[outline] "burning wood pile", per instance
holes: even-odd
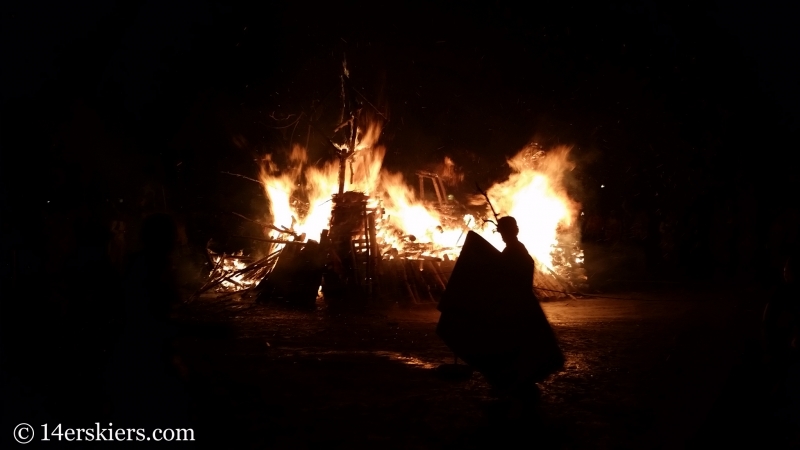
[[[261,299],[276,298],[302,303],[313,303],[321,294],[327,301],[358,302],[381,300],[420,302],[437,302],[444,290],[467,231],[475,231],[500,250],[504,245],[491,223],[487,198],[500,214],[515,216],[520,226],[520,238],[536,262],[535,286],[540,297],[562,296],[581,288],[586,280],[576,218],[579,206],[567,194],[563,184],[564,175],[574,167],[568,160],[568,148],[560,147],[546,152],[533,144],[508,161],[513,171],[509,178],[488,188],[485,198],[473,198],[469,206],[462,206],[447,194],[442,179],[452,175],[454,163],[448,158],[443,166],[452,173],[416,172],[420,189],[415,193],[399,173],[391,173],[382,167],[385,150],[378,142],[382,129],[377,121],[364,121],[358,108],[337,128],[350,127],[343,145],[326,137],[337,158],[322,165],[308,164],[306,148],[294,146],[284,167],[278,167],[270,154],[262,160],[260,179],[270,210],[264,222],[264,237],[251,237],[268,245],[262,256],[253,259],[242,255],[208,254],[215,265],[207,282],[197,294],[212,292],[228,294],[256,288]],[[437,201],[425,201],[426,182],[431,182]]]
[[[356,189],[335,193],[337,172],[334,162],[322,168],[313,167],[285,172],[269,166],[271,160],[266,160],[261,180],[270,203],[270,212],[264,237],[251,237],[267,245],[264,256],[257,258],[208,252],[214,266],[207,282],[197,294],[216,292],[226,295],[253,289],[258,290],[260,298],[276,298],[299,303],[313,303],[320,294],[330,302],[397,300],[417,303],[438,301],[444,290],[467,231],[474,230],[499,249],[504,245],[489,221],[479,218],[488,216],[485,199],[474,198],[473,213],[446,198],[442,184],[437,187],[437,201],[432,203],[420,201],[400,176],[379,169],[383,148],[368,146],[354,153],[354,172],[366,175],[348,184]],[[566,147],[547,152],[528,147],[509,162],[515,171],[509,179],[490,187],[486,194],[502,215],[514,215],[520,224],[520,238],[536,261],[535,283],[540,297],[562,296],[580,288],[586,281],[579,238],[574,222],[575,206],[557,185],[557,172],[569,169]],[[294,157],[303,162],[302,149],[294,148]],[[438,181],[426,172],[419,180]],[[298,194],[306,194],[306,201],[297,201]],[[325,197],[325,186],[335,191]],[[318,241],[305,236],[319,236]]]

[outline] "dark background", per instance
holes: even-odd
[[[546,146],[573,145],[573,193],[583,208],[582,224],[588,262],[619,269],[619,273],[602,272],[604,278],[775,281],[783,257],[796,240],[798,224],[795,171],[798,31],[790,7],[768,2],[593,2],[588,5],[560,2],[521,6],[495,3],[407,6],[391,3],[342,4],[171,2],[20,2],[2,7],[2,147],[4,279],[57,273],[64,257],[115,219],[127,222],[128,250],[136,249],[136,224],[147,211],[167,210],[179,217],[189,245],[201,249],[210,238],[222,240],[246,226],[230,211],[261,217],[267,208],[259,185],[221,172],[256,176],[258,156],[309,142],[313,160],[330,156],[318,132],[309,131],[308,117],[335,117],[342,61],[345,57],[355,86],[389,118],[382,138],[388,149],[386,167],[407,172],[450,155],[466,173],[466,192],[475,180],[485,185],[506,175],[505,159],[533,140]]]

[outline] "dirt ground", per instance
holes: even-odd
[[[470,448],[504,447],[520,440],[533,448],[678,448],[728,442],[763,443],[769,428],[761,419],[770,415],[761,402],[763,387],[757,375],[741,376],[749,366],[747,352],[757,346],[763,295],[741,289],[706,289],[630,292],[609,298],[581,298],[542,303],[566,356],[565,369],[539,384],[540,397],[518,401],[497,397],[478,372],[463,380],[445,379],[435,367],[453,361],[453,355],[434,332],[440,313],[430,306],[372,308],[361,312],[333,312],[320,301],[314,310],[297,310],[278,305],[261,305],[247,298],[200,298],[180,313],[182,323],[207,331],[184,334],[177,347],[188,374],[187,383],[199,445],[212,447],[236,441],[250,448]]]

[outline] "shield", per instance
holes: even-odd
[[[514,285],[508,272],[503,270],[503,261],[501,253],[479,235],[470,230],[438,307],[441,312],[437,333],[456,355],[484,375],[490,383],[501,389],[523,380],[539,381],[563,367],[563,357],[554,334],[531,288],[525,292],[514,292],[510,286]]]

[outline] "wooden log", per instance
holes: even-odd
[[[423,285],[427,292],[429,292],[432,301],[436,301],[443,290],[439,287],[431,268],[427,267],[430,263],[424,260],[419,260],[419,267],[422,267],[417,272]]]
[[[429,283],[434,286],[439,292],[443,292],[447,286],[444,282],[440,277],[436,268],[438,264],[437,262],[429,261],[425,261],[423,265],[423,271]]]
[[[434,187],[435,193],[436,193],[439,204],[444,204],[445,200],[443,197],[441,191],[440,193],[440,188],[437,182],[437,178],[432,178],[432,183]]]
[[[220,284],[222,284],[226,282],[226,281],[234,284],[241,288],[244,287],[242,284],[237,281],[232,277],[228,277],[227,279],[222,281]]]
[[[417,294],[417,298],[420,302],[431,301],[431,302],[435,301],[427,285],[421,275],[418,269],[419,265],[419,261],[413,260],[408,260],[406,265],[407,269],[410,273],[410,277]]]
[[[247,274],[243,279],[250,280],[259,280],[268,274],[271,270],[273,266],[274,262],[276,258],[272,258],[271,260],[267,261],[260,265],[260,267],[256,268]]]
[[[413,303],[420,303],[418,294],[412,283],[413,279],[413,275],[409,275],[406,262],[405,260],[398,260],[400,264],[400,269],[403,282],[406,290],[407,298]]]
[[[417,261],[413,261],[412,268],[414,272],[415,280],[418,286],[418,291],[420,291],[422,296],[426,301],[433,302],[437,301],[431,291],[430,286],[424,276],[422,268],[425,261],[419,260]]]
[[[252,262],[255,258],[247,256],[241,256],[225,255],[221,257],[221,259],[226,260],[233,260],[248,261]]]
[[[244,268],[232,272],[226,275],[224,274],[220,277],[214,280],[210,281],[189,298],[195,299],[205,292],[225,281],[232,281],[231,278],[236,275],[250,271],[257,267],[261,264],[265,264],[276,258],[280,254],[281,250],[279,250],[266,257]]]
[[[409,290],[408,292],[404,276],[400,273],[403,270],[401,265],[402,261],[397,259],[394,259],[383,261],[389,269],[388,274],[388,280],[390,292],[390,299],[397,301],[404,301],[408,300]]]
[[[305,245],[305,242],[293,241],[278,240],[272,239],[261,238],[249,236],[234,235],[233,237],[248,239],[262,242],[266,242],[276,244],[299,245]]]
[[[366,222],[367,228],[367,235],[369,242],[369,259],[368,263],[370,268],[370,281],[373,292],[377,292],[377,288],[380,284],[382,276],[380,269],[380,263],[381,257],[377,241],[377,235],[375,215],[375,211],[373,210],[367,213],[367,218]]]
[[[446,280],[442,274],[441,270],[441,266],[444,262],[431,262],[429,267],[433,274],[438,285],[442,290],[446,289],[446,284],[447,284]]]

